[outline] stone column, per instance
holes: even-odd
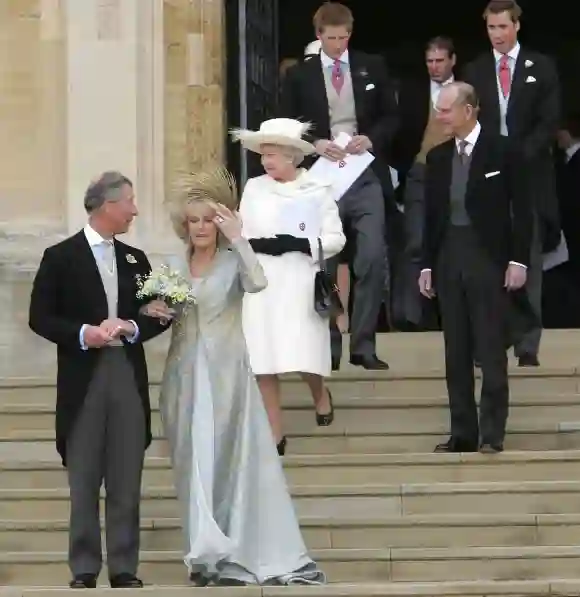
[[[85,223],[86,217],[82,202],[83,194],[90,180],[102,171],[111,169],[120,170],[134,181],[138,205],[143,214],[129,234],[127,241],[140,245],[151,220],[149,213],[159,191],[158,180],[162,180],[162,137],[158,134],[162,130],[155,116],[163,113],[157,103],[162,96],[163,78],[159,79],[159,52],[162,48],[162,0],[64,0],[66,5],[68,101],[67,118],[67,185],[68,229],[71,234]]]
[[[177,180],[185,173],[206,168],[223,163],[225,155],[225,44],[225,20],[224,0],[167,0],[164,5],[165,35],[165,189],[166,197],[170,197]]]

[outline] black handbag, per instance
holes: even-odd
[[[315,275],[314,286],[314,309],[322,318],[335,318],[342,314],[344,310],[338,291],[337,287],[328,271],[326,270],[321,240],[318,238],[318,258],[320,269]]]

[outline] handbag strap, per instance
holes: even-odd
[[[318,254],[319,268],[321,272],[325,272],[326,270],[325,266],[323,249],[322,245],[321,240],[320,238],[317,238],[318,248]]]

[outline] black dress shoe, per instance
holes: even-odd
[[[89,574],[77,575],[69,584],[69,587],[73,589],[85,589],[83,588],[91,589],[97,587],[97,576]]]
[[[360,366],[367,370],[388,370],[390,366],[386,362],[381,360],[375,355],[368,356],[356,355],[351,355],[350,361],[351,365]]]
[[[524,353],[518,359],[518,367],[539,367],[540,363],[537,355],[530,354]]]
[[[340,368],[340,359],[338,359],[332,358],[332,371],[338,371]]]
[[[478,451],[482,454],[495,454],[503,452],[504,449],[503,444],[498,444],[482,443]]]
[[[143,582],[138,578],[134,575],[129,573],[121,573],[110,578],[110,584],[111,588],[143,588]]]
[[[247,586],[247,583],[243,581],[237,579],[231,578],[220,578],[214,583],[218,586]]]
[[[192,572],[189,576],[189,580],[194,586],[199,587],[204,587],[208,586],[212,579],[202,573],[198,572]]]
[[[329,426],[333,423],[334,419],[334,411],[333,400],[331,392],[327,389],[329,399],[330,407],[330,412],[323,414],[316,412],[316,422],[318,426]]]
[[[286,449],[287,445],[287,440],[286,436],[283,436],[281,440],[277,443],[277,451],[279,456],[284,456],[285,454]]]
[[[436,446],[434,452],[437,453],[453,453],[474,452],[478,452],[478,447],[476,443],[472,443],[461,439],[450,438],[447,442],[441,443]]]

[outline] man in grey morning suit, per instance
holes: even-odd
[[[388,149],[396,131],[397,109],[394,90],[381,58],[349,50],[348,46],[353,24],[352,12],[339,2],[327,2],[320,7],[314,17],[315,29],[322,48],[320,54],[288,70],[282,86],[279,115],[311,123],[310,139],[321,159],[342,160],[347,153],[358,154],[368,150],[374,153],[376,159],[337,203],[347,238],[348,258],[354,277],[352,315],[350,319],[350,363],[372,370],[387,369],[389,365],[377,357],[375,340],[379,314],[384,295],[386,246],[385,239],[385,196],[393,202],[392,185],[388,165],[380,158]],[[331,328],[333,370],[338,369],[342,352],[342,335],[334,321]],[[330,141],[343,131],[353,138],[345,151]],[[334,258],[328,268],[336,271],[339,259]]]
[[[102,482],[106,489],[106,534],[108,574],[112,588],[141,588],[143,583],[137,576],[139,549],[139,514],[141,479],[145,449],[151,441],[147,369],[142,343],[166,329],[156,320],[140,314],[142,302],[137,299],[136,276],[146,276],[150,271],[150,265],[144,253],[117,240],[114,235],[126,233],[136,213],[132,183],[118,172],[107,172],[89,186],[84,201],[90,222],[80,232],[45,251],[33,285],[30,308],[29,325],[34,332],[57,345],[58,357],[56,425],[57,449],[67,469],[71,499],[69,545],[69,564],[73,577],[70,588],[92,588],[96,586],[102,563],[99,495]]]

